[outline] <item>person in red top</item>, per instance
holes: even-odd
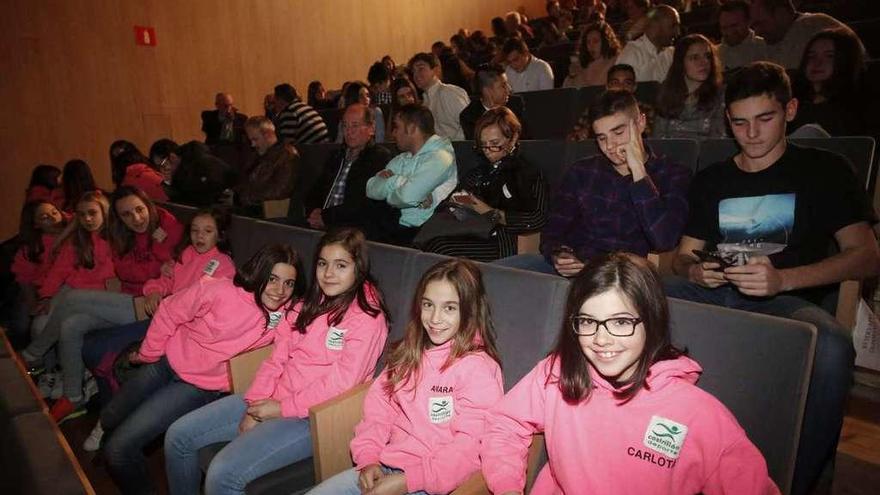
[[[356,426],[355,436],[350,445],[356,467],[330,478],[308,493],[313,495],[360,494],[449,493],[479,469],[479,439],[486,428],[489,409],[503,396],[503,381],[488,302],[479,269],[472,261],[452,259],[436,264],[423,275],[412,302],[412,317],[403,339],[391,347],[386,368],[371,386],[364,403],[363,420]]]
[[[168,198],[163,186],[163,175],[151,165],[151,161],[135,147],[129,143],[130,146],[114,156],[111,147],[112,177],[114,184],[118,187],[126,186],[135,187],[143,191],[154,201],[167,201]]]
[[[161,266],[173,258],[174,249],[182,238],[183,228],[173,215],[157,206],[139,189],[121,185],[112,195],[109,227],[114,269],[120,281],[122,292],[102,291],[79,289],[67,291],[58,303],[41,336],[39,348],[31,347],[23,357],[28,360],[42,356],[57,339],[59,355],[64,374],[64,394],[52,407],[51,412],[56,421],[62,421],[72,415],[83,415],[85,400],[82,389],[82,376],[84,369],[82,358],[83,336],[94,330],[132,323],[136,318],[132,297],[141,295],[144,283],[160,275]]]
[[[330,399],[371,378],[387,336],[386,309],[380,292],[370,274],[366,240],[360,231],[349,227],[330,231],[322,237],[316,250],[314,280],[303,301],[294,308],[296,322],[286,334],[279,331],[272,355],[261,365],[251,386],[245,395],[232,395],[193,412],[175,422],[167,431],[165,439],[166,470],[171,494],[198,494],[201,477],[198,461],[198,450],[211,443],[230,442],[212,461],[206,474],[205,489],[206,494],[244,494],[246,485],[262,475],[311,456],[312,450],[308,417],[310,407]]]
[[[59,180],[62,173],[57,167],[50,165],[43,164],[35,167],[32,172],[28,188],[26,192],[26,202],[37,201],[41,201],[50,202],[58,208],[62,209],[65,203],[64,190],[60,187]]]
[[[770,478],[761,452],[752,443],[731,412],[718,400],[695,385],[702,370],[698,364],[670,344],[669,313],[660,277],[647,261],[634,255],[614,253],[590,260],[570,288],[557,347],[528,374],[494,407],[481,445],[482,472],[492,494],[523,494],[527,452],[534,433],[544,431],[549,459],[530,492],[535,495],[596,493],[704,494],[772,495],[780,492]]]

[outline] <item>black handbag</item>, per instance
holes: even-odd
[[[413,244],[418,247],[423,246],[433,239],[440,237],[454,237],[463,236],[474,237],[485,240],[489,238],[495,227],[492,217],[492,211],[482,215],[471,209],[451,201],[444,201],[435,211],[431,217],[422,225],[418,233],[413,240]]]

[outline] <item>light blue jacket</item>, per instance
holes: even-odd
[[[457,184],[457,172],[454,150],[449,139],[433,135],[428,139],[417,153],[404,152],[392,159],[385,168],[395,174],[387,178],[375,176],[367,180],[366,193],[369,198],[376,200],[384,200],[390,205],[401,209],[400,225],[411,227],[419,227],[430,218],[438,204],[454,190]],[[418,207],[430,194],[432,198],[431,206],[427,208]]]

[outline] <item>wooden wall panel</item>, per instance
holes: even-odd
[[[544,0],[141,0],[4,0],[0,5],[0,152],[0,237],[7,238],[17,231],[17,220],[31,168],[38,163],[62,164],[71,158],[83,158],[91,165],[103,187],[111,186],[107,148],[114,139],[130,139],[145,151],[156,138],[169,137],[179,142],[201,138],[199,111],[213,107],[213,95],[220,90],[232,93],[239,108],[249,115],[261,113],[263,97],[279,82],[290,82],[304,95],[309,80],[320,79],[329,88],[339,87],[345,80],[365,79],[368,66],[386,53],[402,64],[415,52],[428,50],[432,41],[447,40],[460,27],[489,30],[490,18],[520,7],[535,16],[543,15]],[[135,46],[133,26],[139,25],[156,27],[157,47]]]

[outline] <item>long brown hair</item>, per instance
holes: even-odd
[[[312,265],[316,270],[322,249],[327,245],[338,244],[353,258],[355,271],[355,283],[348,290],[334,297],[325,297],[315,276],[304,298],[302,307],[296,321],[296,329],[304,334],[308,326],[318,317],[326,314],[329,325],[338,325],[344,317],[350,305],[356,300],[358,305],[363,312],[374,318],[382,312],[390,323],[390,315],[377,284],[371,274],[366,238],[360,230],[348,227],[330,230],[322,236],[316,248]],[[373,289],[368,289],[368,284]]]
[[[688,94],[685,70],[685,57],[690,47],[697,44],[705,44],[710,52],[710,71],[707,79],[696,89],[697,105],[699,109],[707,111],[717,105],[722,91],[722,75],[717,47],[707,38],[700,34],[690,34],[676,41],[672,63],[665,79],[662,83],[658,93],[656,109],[661,116],[668,118],[677,118],[683,111]]]
[[[591,260],[576,278],[569,291],[564,317],[555,349],[551,353],[551,369],[557,359],[560,363],[559,388],[566,403],[575,404],[587,399],[590,395],[592,386],[589,370],[591,366],[571,325],[572,318],[578,315],[580,308],[588,298],[616,289],[626,297],[642,321],[646,338],[643,351],[637,362],[635,371],[629,379],[616,384],[621,391],[614,393],[618,399],[626,401],[634,397],[643,387],[647,387],[646,381],[651,365],[659,361],[677,358],[683,352],[672,346],[669,331],[669,311],[660,276],[645,259],[622,253],[612,253]]]
[[[388,381],[384,391],[389,395],[408,384],[414,388],[416,384],[409,381],[418,373],[424,352],[432,346],[421,321],[421,304],[427,285],[435,281],[447,281],[454,287],[458,295],[460,306],[460,322],[458,330],[452,339],[452,348],[448,358],[441,369],[445,370],[457,360],[470,353],[484,352],[500,364],[501,362],[495,344],[495,332],[488,301],[479,269],[475,263],[462,259],[451,259],[434,264],[422,277],[412,301],[410,319],[403,338],[391,346],[387,363]]]
[[[134,246],[135,232],[129,229],[117,212],[116,205],[120,200],[130,196],[136,196],[144,203],[148,210],[149,214],[149,223],[146,233],[151,244],[153,239],[153,234],[159,225],[159,217],[157,209],[155,205],[148,195],[138,188],[133,186],[119,186],[112,194],[110,203],[110,240],[114,253],[118,256],[123,256],[129,253]]]
[[[590,32],[595,31],[599,33],[601,41],[600,54],[603,58],[610,59],[617,57],[621,50],[621,45],[614,31],[610,25],[604,21],[596,21],[586,26],[578,42],[578,57],[581,67],[586,68],[593,60],[587,47],[587,36]]]
[[[70,226],[56,243],[59,249],[64,242],[72,242],[76,252],[77,266],[89,269],[95,268],[94,247],[91,233],[82,226],[79,220],[79,216],[76,210],[81,203],[95,203],[99,208],[102,214],[102,224],[98,232],[101,237],[106,239],[109,228],[109,202],[106,196],[99,190],[94,190],[82,194],[74,206],[75,215]]]

